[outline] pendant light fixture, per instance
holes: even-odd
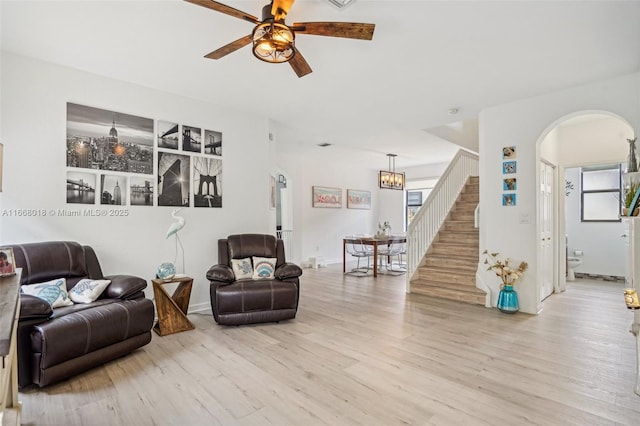
[[[405,174],[402,172],[395,172],[395,160],[396,154],[387,154],[389,163],[389,167],[388,170],[379,170],[379,187],[383,189],[387,189],[404,190],[405,184]]]

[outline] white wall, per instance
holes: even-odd
[[[629,75],[485,109],[480,114],[480,196],[483,212],[480,225],[480,248],[502,253],[517,261],[523,260],[529,262],[530,267],[517,287],[522,312],[537,313],[541,308],[538,299],[539,292],[538,267],[538,236],[537,220],[532,220],[528,223],[520,220],[526,215],[537,219],[537,202],[539,144],[545,135],[561,121],[568,117],[582,112],[607,111],[628,121],[634,129],[640,129],[640,72]],[[518,148],[518,205],[511,207],[502,207],[500,203],[502,188],[502,147],[513,145]],[[496,303],[499,283],[495,277],[481,270],[478,276],[492,291],[492,305]]]
[[[581,257],[583,263],[576,270],[577,272],[625,277],[625,273],[627,253],[625,242],[621,235],[625,233],[626,227],[625,222],[581,222],[581,206],[580,193],[581,189],[580,168],[570,168],[565,170],[565,178],[573,183],[574,188],[566,199],[566,234],[568,238],[568,256],[576,256],[573,251],[580,250],[585,254]]]
[[[326,162],[289,152],[279,152],[277,157],[278,167],[287,172],[288,182],[292,182],[294,218],[293,229],[294,258],[304,261],[312,257],[322,257],[325,263],[342,263],[342,241],[345,235],[362,234],[374,234],[377,230],[378,221],[390,220],[393,230],[402,230],[403,191],[382,190],[377,187],[377,172],[358,163],[347,166],[341,162]],[[334,187],[342,189],[343,203],[342,208],[312,208],[312,186]],[[372,205],[370,210],[348,209],[346,201],[346,189],[364,190],[371,191]]]
[[[217,239],[233,233],[255,232],[274,233],[274,212],[269,209],[269,177],[274,149],[268,140],[268,122],[266,118],[230,111],[226,108],[98,76],[3,52],[1,68],[1,137],[5,147],[4,191],[0,200],[0,242],[4,244],[48,240],[74,240],[93,246],[98,254],[105,274],[124,273],[137,275],[149,279],[154,277],[157,265],[174,257],[174,241],[165,239],[166,228],[172,223],[170,207],[152,207],[128,206],[129,217],[16,217],[9,214],[16,209],[58,209],[79,207],[66,204],[66,102],[72,102],[155,119],[173,120],[177,122],[222,131],[223,135],[223,207],[211,209],[188,208],[182,212],[188,223],[180,233],[186,252],[186,273],[195,278],[190,309],[209,309],[209,284],[205,277],[207,269],[217,261]],[[148,287],[147,296],[153,296]]]

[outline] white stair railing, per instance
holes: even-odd
[[[285,252],[285,256],[286,260],[290,262],[292,258],[292,236],[293,230],[276,230],[276,237],[283,240]]]
[[[406,291],[410,292],[410,282],[426,252],[433,242],[469,177],[479,175],[479,155],[463,150],[459,150],[433,189],[427,197],[423,205],[413,218],[407,230],[407,258]]]

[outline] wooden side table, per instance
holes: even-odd
[[[195,327],[187,317],[187,313],[193,281],[193,278],[187,277],[180,277],[167,281],[160,279],[153,279],[152,281],[157,311],[158,320],[153,328],[155,332],[161,336],[194,329]],[[172,283],[180,283],[172,295],[170,295],[163,286]]]

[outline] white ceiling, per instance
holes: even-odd
[[[250,23],[182,1],[1,1],[1,49],[145,86],[263,115],[277,123],[277,142],[292,151],[365,161],[374,168],[386,167],[388,152],[397,153],[397,168],[447,160],[458,148],[423,130],[463,120],[475,120],[482,108],[633,72],[640,71],[640,1],[360,1],[340,11],[325,0],[298,0],[291,9],[286,22],[323,21],[375,22],[376,26],[373,42],[299,34],[295,43],[314,71],[300,80],[287,64],[265,64],[254,58],[248,46],[217,61],[202,58],[206,53],[252,32]],[[259,18],[265,1],[222,1]],[[333,143],[331,148],[317,148],[319,142]],[[457,116],[447,114],[450,108],[460,108]]]

